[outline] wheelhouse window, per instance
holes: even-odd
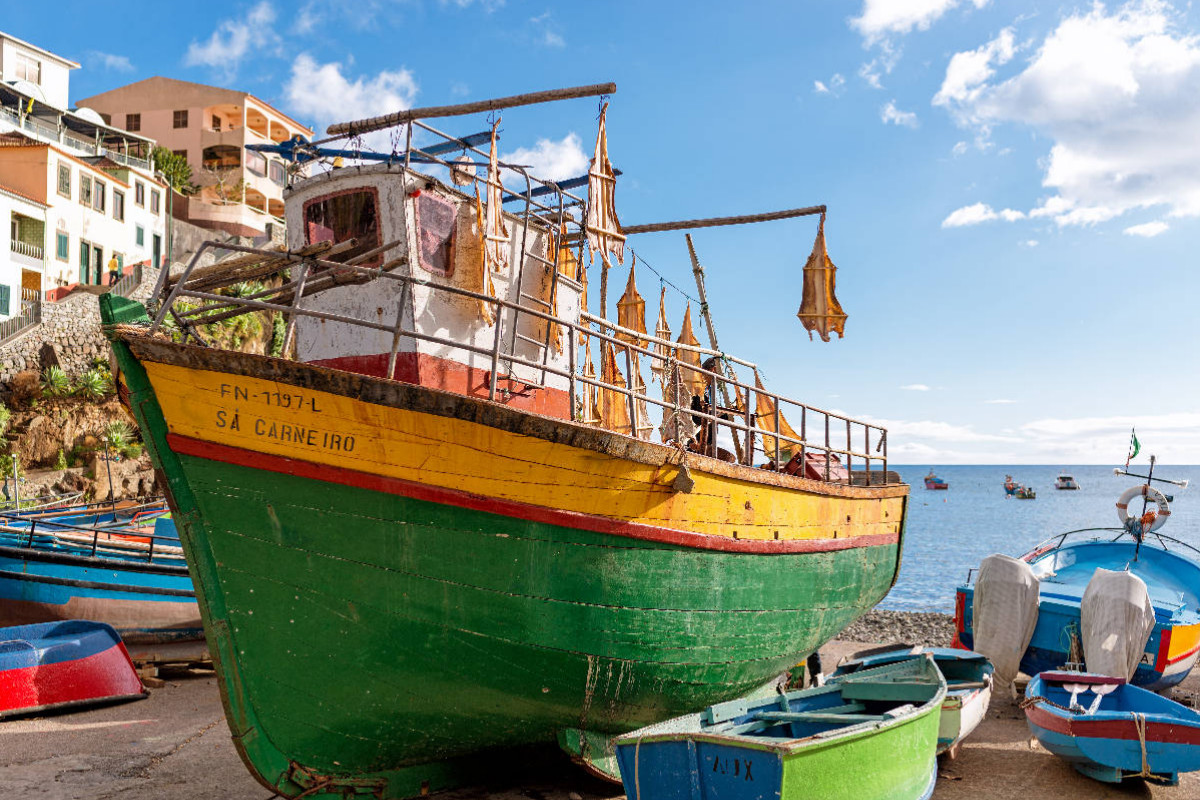
[[[308,201],[304,207],[305,238],[309,244],[327,241],[337,243],[352,239],[358,239],[358,246],[341,254],[341,258],[349,259],[381,246],[381,238],[378,214],[378,197],[376,188],[350,190]],[[382,260],[381,255],[360,266],[378,266]]]
[[[419,236],[418,260],[421,267],[432,273],[449,277],[453,272],[453,263],[457,212],[457,208],[453,202],[429,192],[424,192],[416,198],[416,219]]]

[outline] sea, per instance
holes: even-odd
[[[891,466],[911,488],[900,573],[895,585],[878,607],[889,610],[953,613],[955,590],[984,557],[996,553],[1019,556],[1056,534],[1077,529],[1120,526],[1115,503],[1125,489],[1145,481],[1114,475],[1113,466],[934,466],[935,474],[948,483],[948,490],[925,490],[923,481],[931,466]],[[1173,498],[1170,517],[1159,532],[1200,548],[1200,484],[1186,489],[1156,482],[1155,487]],[[1177,480],[1200,481],[1200,466],[1156,465],[1154,475]],[[1006,475],[1036,490],[1036,499],[1022,500],[1007,496],[1003,488]],[[1080,485],[1080,490],[1056,490],[1053,483],[1060,472],[1072,475]],[[1129,471],[1144,475],[1147,466],[1134,462]]]

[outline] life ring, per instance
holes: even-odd
[[[1140,519],[1143,532],[1152,532],[1161,528],[1171,514],[1168,502],[1163,494],[1154,488],[1144,484],[1129,488],[1121,495],[1116,504],[1118,515],[1123,526],[1128,527],[1130,518],[1128,511],[1128,503],[1139,495],[1144,495],[1157,506],[1157,512],[1151,510]]]

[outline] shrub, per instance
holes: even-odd
[[[63,397],[70,393],[70,380],[65,372],[58,366],[47,366],[42,375],[41,386],[43,394],[53,397]]]
[[[90,370],[77,378],[75,391],[77,395],[93,401],[99,400],[112,391],[111,381],[96,370]]]
[[[64,450],[60,448],[57,459],[54,466],[54,469],[59,470],[65,470],[69,467]]]
[[[272,321],[272,337],[270,345],[269,355],[273,357],[279,357],[283,356],[283,346],[286,333],[286,325],[283,313],[274,313]]]
[[[0,403],[0,436],[2,438],[13,413],[2,403]]]
[[[143,451],[143,445],[139,442],[131,442],[124,447],[121,451],[122,457],[128,460],[135,461],[140,457]]]
[[[112,451],[120,453],[133,442],[135,434],[132,429],[126,422],[118,420],[112,422],[106,426],[103,436],[105,442]]]

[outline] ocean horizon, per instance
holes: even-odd
[[[955,590],[984,557],[997,552],[1018,557],[1050,537],[1070,530],[1120,527],[1115,504],[1122,491],[1145,481],[1113,474],[1114,465],[934,465],[935,474],[949,484],[948,490],[925,490],[923,480],[932,465],[888,465],[911,486],[901,567],[897,582],[878,607],[890,610],[953,613]],[[1200,549],[1200,500],[1188,496],[1198,490],[1155,483],[1156,488],[1173,498],[1170,518],[1159,532]],[[1155,475],[1176,480],[1200,480],[1200,465],[1155,465]],[[1017,500],[1004,494],[1005,475],[1036,490],[1036,500]],[[1053,482],[1061,471],[1072,475],[1080,485],[1080,490],[1056,490]],[[1132,472],[1145,475],[1147,463],[1129,465]],[[1200,550],[1193,555],[1200,561]]]

